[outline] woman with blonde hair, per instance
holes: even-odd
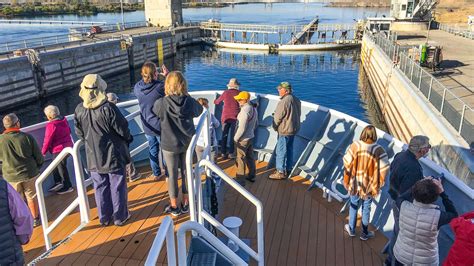
[[[164,88],[164,82],[162,77],[167,75],[168,71],[164,65],[162,67],[162,71],[161,75],[158,73],[156,65],[152,62],[145,62],[141,70],[142,79],[135,84],[134,89],[134,93],[138,100],[141,113],[140,117],[142,122],[144,132],[149,144],[149,157],[153,175],[156,180],[160,179],[162,176],[159,160],[159,153],[161,138],[160,140],[161,132],[159,118],[152,112],[153,104],[165,95]]]
[[[185,171],[186,167],[185,163],[186,151],[193,135],[195,134],[195,128],[193,122],[193,118],[198,116],[202,113],[203,107],[193,98],[188,93],[187,83],[182,73],[178,71],[173,71],[167,75],[165,83],[165,92],[166,96],[157,100],[154,105],[153,111],[160,120],[161,126],[161,135],[164,141],[162,144],[163,155],[169,175],[168,184],[168,190],[170,198],[170,204],[165,208],[165,212],[175,216],[180,214],[189,212],[189,205],[185,179]],[[178,169],[180,169],[182,180],[182,190],[183,198],[181,204],[181,208],[177,205],[178,195]]]
[[[357,212],[362,203],[362,232],[360,236],[361,241],[374,237],[374,232],[368,230],[368,226],[369,222],[372,199],[380,193],[381,188],[384,184],[386,175],[389,168],[389,164],[388,157],[384,149],[380,145],[376,144],[377,138],[376,127],[369,125],[363,129],[359,141],[354,141],[350,146],[343,159],[345,171],[344,176],[344,185],[350,194],[349,223],[345,225],[344,229],[351,237],[355,236],[355,229],[357,218]]]

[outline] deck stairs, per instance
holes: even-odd
[[[287,43],[292,45],[299,44],[308,44],[310,40],[314,34],[318,29],[319,19],[320,18],[316,17],[308,24]]]

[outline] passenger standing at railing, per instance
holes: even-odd
[[[42,152],[43,156],[50,152],[53,156],[53,160],[57,157],[62,150],[67,147],[73,147],[73,142],[71,136],[71,131],[67,119],[59,114],[60,112],[57,106],[49,105],[43,110],[49,122],[46,124]],[[72,192],[74,190],[71,183],[67,166],[69,155],[63,159],[53,171],[53,176],[55,183],[49,190],[51,192],[55,192],[59,194],[64,194]]]
[[[27,206],[21,196],[13,187],[4,180],[0,178],[0,265],[24,265],[24,256],[22,246],[28,243],[33,231],[33,219]]]
[[[211,157],[215,159],[218,147],[216,134],[216,130],[220,125],[220,124],[217,118],[211,113],[210,116],[211,118],[209,130],[210,135]],[[197,159],[199,162],[202,158],[202,155],[204,151],[205,143],[204,130],[202,130],[201,133],[198,138],[196,146],[196,151]],[[197,100],[205,109],[209,110],[208,100],[205,98],[198,98]],[[196,126],[197,125],[199,121],[199,117],[195,117],[193,122]]]
[[[161,135],[160,121],[156,114],[152,111],[154,103],[159,99],[165,96],[164,86],[164,82],[161,78],[165,77],[168,73],[168,70],[163,64],[162,69],[162,73],[158,73],[156,65],[151,62],[145,62],[141,70],[142,79],[134,85],[134,95],[137,97],[141,113],[140,116],[142,123],[144,133],[149,145],[149,157],[154,180],[158,180],[163,176],[162,173],[159,160]]]
[[[126,165],[126,176],[130,182],[137,180],[139,177],[140,179],[140,174],[138,173],[137,172],[132,159],[130,155],[130,163]],[[116,106],[119,100],[118,96],[114,93],[107,93],[106,95],[109,102],[114,104]]]
[[[396,204],[396,199],[402,194],[410,190],[413,185],[418,181],[424,178],[423,174],[423,170],[419,161],[420,158],[426,157],[431,148],[428,137],[420,135],[418,135],[411,138],[407,150],[400,152],[396,154],[390,166],[390,187],[388,192],[392,200],[392,211],[394,219],[394,224],[393,233],[390,239],[389,250],[389,255],[384,264],[390,265],[394,265],[395,261],[393,254],[393,250],[399,229],[399,209]]]
[[[250,102],[250,95],[247,91],[242,91],[237,96],[233,97],[238,101],[241,108],[237,118],[237,123],[236,132],[234,138],[237,154],[236,161],[237,167],[237,171],[236,175],[237,179],[241,184],[245,184],[244,177],[251,182],[255,182],[256,173],[256,169],[253,146],[253,140],[255,136],[254,132],[257,126],[258,120],[258,115],[257,110]],[[246,175],[246,169],[248,169],[248,175]]]
[[[439,265],[438,236],[440,227],[448,223],[454,218],[458,216],[455,206],[444,191],[441,181],[430,177],[428,177],[415,183],[411,189],[398,197],[396,204],[400,211],[399,222],[400,220],[398,236],[393,250],[396,260],[394,265]],[[441,210],[439,206],[435,204],[439,196],[441,198],[445,210]]]
[[[344,186],[350,194],[349,224],[345,224],[344,229],[351,237],[355,236],[355,231],[358,209],[362,204],[362,231],[360,237],[361,241],[374,237],[374,232],[368,230],[372,199],[378,195],[385,182],[385,178],[389,169],[389,164],[388,157],[384,149],[376,143],[377,139],[377,133],[374,126],[368,125],[363,130],[360,136],[360,140],[352,143],[343,158],[344,166],[345,170],[344,175]]]
[[[230,155],[230,158],[234,158],[234,145],[233,138],[236,126],[237,116],[240,110],[239,103],[233,98],[238,95],[240,91],[239,90],[240,84],[236,78],[231,78],[227,86],[227,90],[223,92],[223,94],[214,101],[215,106],[222,102],[224,103],[221,117],[222,127],[223,132],[222,135],[221,145],[221,149],[222,159],[227,159]],[[229,147],[227,147],[227,142],[230,142]]]
[[[78,137],[84,141],[87,160],[87,164],[95,189],[95,198],[98,210],[101,225],[106,226],[113,222],[115,225],[122,226],[130,217],[127,202],[128,198],[125,171],[126,166],[130,161],[129,145],[133,140],[128,127],[128,122],[117,107],[108,101],[105,92],[107,84],[98,74],[88,74],[84,78],[81,84],[81,89],[79,95],[84,101],[76,107],[74,119],[75,125],[75,130]]]
[[[11,184],[15,189],[26,201],[34,219],[34,227],[41,225],[36,196],[36,191],[35,182],[40,173],[40,168],[44,162],[44,158],[36,141],[31,135],[20,131],[21,124],[17,116],[13,113],[6,115],[3,119],[3,125],[6,130],[0,136],[0,160],[2,163],[2,170],[3,178]]]
[[[292,94],[293,90],[289,82],[281,82],[277,88],[280,98],[274,114],[272,126],[274,130],[278,132],[278,137],[276,149],[276,171],[268,177],[271,179],[280,180],[288,178],[293,166],[293,146],[294,138],[300,128],[301,102],[297,97]]]
[[[176,216],[180,214],[189,212],[189,205],[188,194],[186,186],[186,152],[192,138],[195,133],[195,127],[193,123],[193,118],[198,116],[203,112],[203,107],[193,98],[188,93],[187,82],[181,72],[177,71],[173,71],[167,75],[165,83],[165,97],[159,99],[154,103],[153,112],[159,117],[161,125],[162,147],[164,158],[169,175],[168,182],[168,191],[170,198],[170,204],[166,206],[164,212]],[[178,169],[180,170],[182,181],[182,192],[183,196],[181,204],[181,209],[177,204],[179,191],[178,188]]]

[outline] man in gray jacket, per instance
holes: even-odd
[[[234,138],[237,154],[236,160],[237,166],[237,178],[239,182],[242,182],[242,178],[244,177],[251,182],[255,181],[256,170],[253,146],[252,144],[254,136],[254,132],[257,125],[258,117],[256,108],[251,105],[249,101],[250,99],[250,93],[243,91],[234,97],[239,103],[240,107],[240,111],[237,117],[237,129]],[[248,167],[248,176],[244,175]]]
[[[294,138],[300,127],[301,103],[299,99],[292,94],[292,88],[289,82],[281,82],[277,88],[281,99],[276,108],[273,118],[273,129],[278,132],[278,137],[276,149],[276,171],[268,177],[271,179],[278,180],[287,178],[293,166],[292,158],[293,154],[293,146]]]

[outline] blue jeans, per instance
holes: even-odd
[[[228,120],[222,124],[222,128],[223,130],[222,134],[221,147],[221,151],[223,155],[228,154],[233,154],[234,152],[234,143],[233,139],[235,132],[236,125],[236,121],[232,120]],[[227,148],[227,147],[228,142],[229,144],[229,148]],[[229,138],[230,138],[230,142],[229,143]]]
[[[294,135],[290,136],[283,136],[279,135],[277,140],[276,153],[276,169],[280,172],[285,172],[290,173],[292,169],[293,165],[292,159],[293,155],[293,149]]]
[[[354,195],[356,196],[351,195],[350,198],[349,222],[349,225],[351,232],[355,232],[355,230],[357,219],[357,213],[359,208],[361,204],[359,203],[362,203],[362,228],[364,233],[367,234],[368,232],[368,226],[369,222],[372,199],[373,198],[369,197],[365,200],[364,200],[358,197],[360,196]]]
[[[161,170],[159,162],[160,141],[160,136],[157,136],[145,135],[147,140],[149,144],[149,153],[150,165],[152,169],[153,175],[157,177],[162,175],[161,174]]]

